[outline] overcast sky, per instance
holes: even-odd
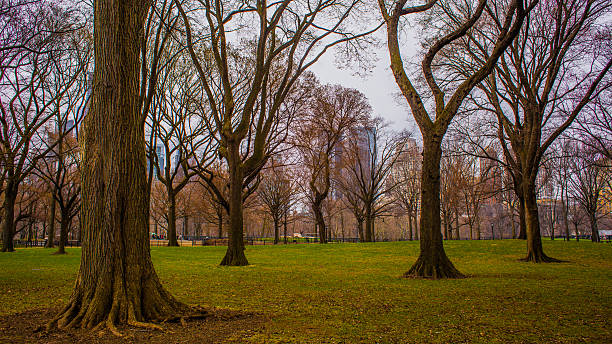
[[[357,89],[363,93],[368,98],[373,110],[373,116],[379,116],[384,118],[391,123],[391,127],[396,130],[409,129],[417,136],[421,137],[418,129],[407,106],[402,106],[400,102],[406,102],[402,98],[398,99],[399,90],[391,71],[387,48],[384,46],[376,50],[377,59],[373,71],[366,76],[354,75],[353,70],[345,69],[339,69],[334,62],[335,58],[334,53],[329,53],[323,56],[310,70],[315,73],[322,83],[340,84],[345,87]],[[404,56],[412,55],[404,44],[402,52]]]

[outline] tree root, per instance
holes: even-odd
[[[186,325],[186,321],[189,320],[193,320],[204,319],[209,316],[207,312],[202,310],[201,312],[185,315],[178,315],[170,317],[168,317],[162,320],[161,323],[176,322],[180,322],[183,327],[187,326]]]
[[[531,253],[526,257],[518,260],[523,262],[542,263],[561,263],[565,262],[565,261],[550,257],[543,253],[539,254],[535,254]]]
[[[186,322],[189,320],[195,320],[204,319],[209,316],[209,313],[198,305],[197,307],[190,307],[194,313],[186,314],[178,314],[160,319],[157,319],[152,322],[146,322],[138,321],[133,318],[128,319],[127,324],[129,326],[157,331],[168,332],[165,328],[157,324],[180,322],[183,327],[187,326]],[[102,332],[107,328],[113,335],[122,338],[127,336],[116,327],[112,314],[108,314],[107,318],[91,328],[92,332]],[[65,312],[70,312],[72,307],[66,307],[64,311],[58,316],[46,324],[46,327],[40,325],[34,332],[44,331],[47,332],[51,331],[54,327],[60,329],[67,329],[73,327],[71,322],[61,327],[58,322],[65,316]]]
[[[405,278],[434,279],[451,279],[466,278],[466,276],[459,272],[447,258],[440,261],[436,264],[427,261],[421,257],[420,257],[410,269],[402,276]]]

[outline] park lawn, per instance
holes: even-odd
[[[424,343],[428,342],[451,343],[610,343],[612,339],[612,245],[544,240],[544,249],[549,255],[568,262],[551,264],[531,264],[517,261],[525,252],[525,242],[516,240],[497,241],[445,241],[447,253],[458,269],[470,277],[456,280],[420,280],[400,278],[418,256],[418,242],[355,244],[248,246],[246,252],[251,265],[246,267],[219,267],[225,247],[151,248],[154,264],[165,286],[181,300],[188,303],[264,314],[269,319],[264,327],[236,334],[236,341],[258,343]],[[55,256],[50,249],[35,248],[0,254],[0,316],[35,309],[58,307],[66,303],[78,268],[80,249],[68,249],[68,256]]]

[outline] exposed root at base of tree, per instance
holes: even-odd
[[[233,252],[237,250],[232,250],[228,248],[228,250],[225,255],[221,263],[219,264],[222,266],[245,266],[249,265],[249,263],[247,259],[242,250],[235,252]]]
[[[188,306],[178,301],[163,288],[155,275],[150,275],[144,280],[125,280],[119,275],[112,279],[112,274],[106,278],[99,277],[95,288],[81,286],[81,281],[80,275],[68,305],[60,311],[58,315],[47,324],[47,332],[55,326],[59,329],[76,328],[93,329],[107,329],[115,335],[122,337],[122,333],[117,329],[116,325],[125,325],[155,330],[164,331],[160,323],[171,321],[180,321],[184,324],[185,320],[205,317],[207,312],[200,307]],[[127,288],[128,283],[138,283],[139,288]]]
[[[151,322],[145,322],[129,319],[126,324],[128,326],[158,331],[166,332],[166,330],[160,325],[165,323],[180,322],[183,327],[185,327],[187,321],[203,319],[207,318],[209,315],[207,311],[200,307],[189,307],[192,311],[187,314],[179,314],[151,320]],[[114,320],[110,316],[91,328],[92,332],[102,332],[107,329],[114,335],[118,337],[125,337],[125,335],[118,329]],[[46,331],[48,332],[54,327],[61,329],[66,329],[74,326],[70,324],[63,326],[58,325],[59,317],[57,317],[46,325]],[[41,326],[34,331],[37,332],[45,328]],[[80,326],[84,328],[86,326]]]
[[[565,261],[550,257],[543,253],[538,254],[530,253],[527,257],[519,259],[519,261],[525,262],[540,263],[561,263],[565,262]]]
[[[402,276],[405,278],[434,279],[451,279],[466,278],[466,276],[459,272],[448,259],[442,259],[443,261],[436,264],[431,263],[420,257],[410,269]]]

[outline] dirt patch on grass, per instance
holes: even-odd
[[[187,321],[184,327],[179,323],[167,323],[162,325],[165,331],[160,331],[129,327],[117,327],[125,337],[117,337],[107,330],[94,332],[90,330],[76,329],[61,330],[55,329],[48,332],[40,329],[59,312],[59,308],[28,311],[21,313],[0,317],[0,342],[5,343],[106,343],[136,343],[159,344],[186,343],[238,343],[260,331],[268,320],[264,315],[227,310],[214,309],[208,310],[209,315],[205,319]]]

